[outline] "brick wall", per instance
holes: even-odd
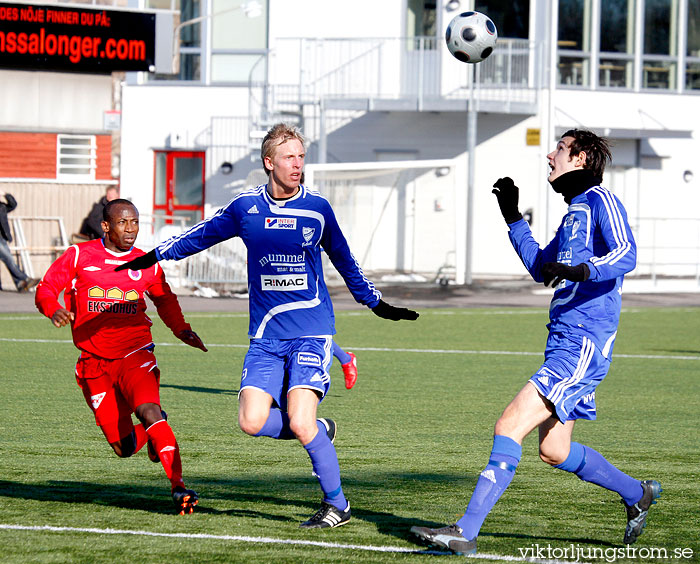
[[[0,178],[29,178],[56,179],[57,139],[57,133],[41,133],[0,131]],[[95,180],[112,180],[111,173],[111,160],[112,142],[111,135],[96,135],[97,156],[96,161],[97,168]]]

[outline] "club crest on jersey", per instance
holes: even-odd
[[[96,411],[99,407],[107,392],[103,392],[98,394],[92,395],[90,398],[92,407]]]
[[[127,269],[128,276],[133,280],[136,281],[140,280],[142,278],[143,272],[140,270],[133,270]]]
[[[321,367],[321,359],[318,354],[313,353],[299,352],[297,358],[297,362],[301,365],[317,367]]]
[[[305,241],[304,245],[302,246],[307,246],[311,244],[312,243],[312,239],[315,232],[315,228],[309,227],[303,227],[302,230],[302,234]]]
[[[265,218],[265,229],[274,229],[291,230],[295,230],[297,225],[297,218]]]

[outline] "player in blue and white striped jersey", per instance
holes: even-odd
[[[616,196],[600,185],[605,165],[611,158],[607,141],[586,130],[570,130],[565,133],[548,159],[551,169],[549,180],[555,192],[562,194],[569,207],[554,238],[544,249],[540,248],[518,209],[518,189],[510,178],[501,178],[494,185],[494,192],[509,229],[510,241],[534,280],[557,287],[550,305],[550,323],[544,363],[506,408],[496,424],[493,447],[488,464],[480,476],[464,516],[453,525],[437,529],[413,526],[412,531],[422,539],[460,553],[476,553],[476,538],[487,515],[510,483],[520,459],[522,440],[538,427],[540,459],[557,468],[573,473],[581,479],[619,493],[627,511],[627,524],[623,541],[631,545],[641,533],[650,507],[661,492],[660,484],[654,480],[638,481],[620,471],[595,450],[571,440],[576,419],[596,418],[595,389],[608,372],[619,321],[623,277],[636,265],[636,246],[623,205]]]
[[[162,259],[179,260],[236,236],[242,239],[248,250],[247,260],[250,322],[249,327],[250,346],[243,365],[239,402],[239,425],[246,434],[283,439],[298,439],[307,451],[324,495],[321,507],[302,527],[307,528],[337,527],[350,521],[350,507],[341,487],[340,472],[334,445],[336,426],[331,419],[316,419],[317,406],[330,388],[329,370],[332,360],[332,336],[335,332],[333,306],[324,281],[321,254],[324,249],[358,303],[368,306],[377,316],[392,320],[415,320],[419,314],[405,308],[394,307],[381,300],[381,294],[366,277],[350,250],[328,200],[302,184],[305,150],[303,137],[296,128],[279,123],[270,129],[262,143],[261,158],[269,179],[267,184],[242,192],[216,213],[185,232],[162,243],[150,253],[119,268],[141,269]]]

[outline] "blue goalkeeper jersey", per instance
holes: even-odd
[[[173,237],[158,245],[155,251],[158,259],[177,260],[194,254],[235,236],[241,237],[247,248],[247,267],[250,317],[249,336],[255,338],[289,339],[299,337],[335,334],[333,307],[324,279],[322,267],[322,251],[325,251],[357,302],[372,307],[378,304],[381,294],[366,277],[350,250],[329,202],[318,193],[302,185],[295,196],[286,200],[274,200],[266,191],[267,184],[241,193],[210,217],[200,222],[181,235]]]
[[[591,276],[584,282],[564,281],[557,286],[550,305],[550,331],[584,334],[593,341],[606,358],[610,359],[620,317],[622,284],[624,275],[634,269],[636,264],[636,246],[623,205],[615,195],[601,186],[594,186],[573,198],[554,238],[544,249],[540,249],[533,237],[527,222],[522,219],[510,225],[509,239],[535,282],[543,282],[542,267],[547,262],[558,262],[573,266],[586,262]]]

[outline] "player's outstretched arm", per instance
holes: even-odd
[[[147,268],[157,263],[158,259],[156,255],[156,250],[154,249],[147,253],[115,268],[115,271],[120,271],[125,269],[136,270],[142,270]]]
[[[406,320],[416,320],[419,316],[418,312],[404,308],[400,308],[392,306],[380,299],[378,303],[372,310],[372,312],[379,317],[393,321]]]
[[[71,321],[75,319],[75,315],[73,312],[69,311],[64,308],[61,308],[54,312],[51,318],[52,323],[58,328],[68,325]]]
[[[177,336],[181,341],[188,345],[192,347],[197,348],[205,352],[208,352],[208,350],[199,336],[193,331],[189,329],[184,329],[186,330],[181,331]]]
[[[564,279],[575,282],[581,282],[587,280],[591,274],[587,263],[581,263],[575,266],[570,266],[565,264],[554,262],[548,262],[543,265],[542,272],[545,286],[550,286],[555,287]]]

